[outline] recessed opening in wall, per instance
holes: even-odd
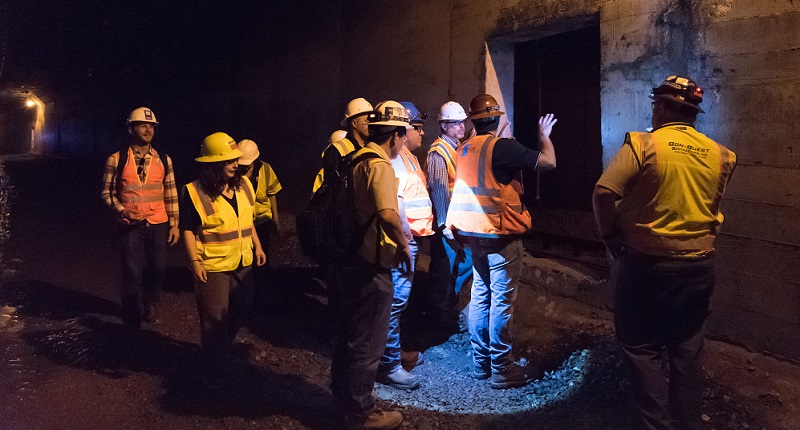
[[[602,150],[600,130],[600,26],[592,26],[578,30],[566,32],[535,40],[514,44],[514,98],[515,135],[520,141],[529,145],[538,143],[538,118],[545,113],[554,113],[558,119],[552,135],[556,148],[557,166],[555,170],[535,175],[526,179],[526,202],[529,206],[583,211],[591,209],[591,196],[594,185],[602,172]]]

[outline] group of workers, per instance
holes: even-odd
[[[556,167],[555,149],[550,137],[557,118],[548,113],[538,120],[538,149],[532,149],[505,135],[501,106],[490,94],[479,94],[470,101],[468,114],[458,102],[445,102],[439,110],[439,135],[429,147],[424,168],[412,152],[421,148],[425,115],[411,102],[384,101],[374,106],[361,97],[351,101],[324,151],[314,190],[345,172],[350,175],[357,225],[363,226],[350,258],[330,269],[329,300],[337,318],[338,331],[331,362],[331,389],[346,428],[393,429],[402,425],[401,413],[375,409],[374,382],[409,391],[420,386],[419,378],[407,370],[425,362],[421,352],[405,353],[400,346],[400,319],[408,304],[420,241],[427,240],[430,251],[430,322],[449,332],[469,331],[473,366],[468,375],[477,380],[488,379],[493,389],[527,386],[538,375],[517,361],[512,351],[511,326],[523,256],[522,236],[531,228],[531,216],[523,202],[523,174]],[[652,91],[652,132],[627,134],[623,145],[595,187],[592,202],[599,231],[617,271],[615,302],[615,329],[631,373],[637,429],[699,429],[702,401],[702,366],[699,360],[714,284],[714,240],[723,219],[718,207],[736,162],[735,154],[694,129],[704,91],[690,78],[671,76]],[[274,229],[277,213],[274,196],[281,187],[270,166],[257,161],[256,143],[215,132],[203,141],[198,161],[203,167],[197,179],[185,186],[179,199],[169,158],[151,148],[156,116],[147,108],[138,108],[128,118],[131,147],[108,157],[102,196],[117,216],[123,253],[122,318],[125,326],[137,330],[142,321],[157,323],[155,305],[163,277],[166,246],[183,238],[193,271],[207,375],[224,375],[231,365],[230,346],[253,300],[253,262],[260,267],[266,262],[263,241]],[[457,307],[459,291],[471,283],[469,304],[462,312]],[[669,360],[669,382],[661,374],[660,358],[664,352]],[[472,121],[473,133],[466,135],[465,120]]]

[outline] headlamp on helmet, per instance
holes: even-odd
[[[701,113],[705,113],[699,106],[703,99],[704,90],[699,86],[690,78],[673,75],[667,78],[661,85],[652,89],[650,98],[654,100],[664,100],[691,107],[696,109]]]

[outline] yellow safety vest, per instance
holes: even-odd
[[[235,191],[238,212],[238,216],[231,206],[220,197],[212,201],[208,195],[204,193],[196,181],[185,185],[194,205],[201,219],[201,226],[195,233],[196,247],[198,255],[202,260],[207,271],[216,272],[233,271],[241,265],[248,266],[252,264],[253,258],[253,223],[254,191],[249,180],[245,176],[242,180],[242,189]]]
[[[459,149],[456,160],[456,178],[451,201],[448,211],[446,225],[452,229],[456,229],[461,235],[491,238],[522,234],[528,231],[532,226],[530,214],[523,204],[517,191],[522,188],[514,179],[508,186],[497,181],[492,170],[492,159],[494,146],[497,140],[494,135],[480,135],[463,144]]]
[[[337,149],[341,157],[344,157],[356,150],[355,146],[348,138],[343,138],[342,140],[329,144],[322,153],[322,157],[324,157],[325,152],[332,146]],[[312,189],[312,193],[315,193],[319,187],[323,184],[324,180],[324,168],[319,170],[318,174],[316,175],[314,183]]]
[[[267,191],[269,180],[268,176],[271,171],[267,163],[259,161],[260,167],[257,178],[257,183],[255,189],[254,222],[255,224],[259,224],[273,218],[273,215],[271,205]]]
[[[407,178],[403,192],[404,209],[411,231],[414,236],[428,236],[433,234],[433,223],[432,204],[427,189],[426,178],[416,157],[407,148],[403,147],[399,155],[403,161],[407,174]]]
[[[126,166],[117,166],[117,169],[122,169],[117,189],[119,201],[126,209],[137,211],[141,214],[147,214],[146,221],[151,224],[160,224],[168,221],[168,216],[165,209],[163,184],[166,168],[163,164],[159,155],[155,150],[151,149],[152,153],[148,171],[145,176],[145,181],[141,182],[137,170],[137,165],[131,148],[129,146]],[[116,152],[116,158],[120,160],[120,153]]]
[[[439,136],[430,146],[428,154],[432,152],[439,154],[444,159],[446,163],[448,175],[448,189],[452,195],[455,181],[456,169],[456,152],[449,143],[445,141]]]
[[[702,255],[713,250],[717,232],[724,219],[719,207],[725,189],[736,163],[736,154],[686,124],[673,123],[665,125],[651,133],[628,133],[626,140],[640,164],[639,178],[626,192],[616,209],[616,222],[626,242],[635,250],[650,255],[673,257]]]

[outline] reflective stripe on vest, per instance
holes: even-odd
[[[148,170],[145,174],[145,180],[142,182],[137,171],[137,166],[132,149],[129,146],[126,166],[117,166],[118,169],[122,168],[121,174],[117,188],[119,201],[127,210],[146,215],[145,220],[151,224],[160,224],[168,221],[164,200],[164,189],[163,185],[166,168],[161,161],[161,158],[155,150],[151,148],[151,155]],[[117,161],[121,155],[116,152]]]
[[[260,165],[257,180],[257,184],[255,184],[255,202],[254,207],[255,225],[273,218],[271,203],[267,194],[267,189],[270,178],[267,177],[271,170],[265,162],[258,161]]]
[[[212,201],[209,195],[203,192],[197,181],[187,184],[186,187],[194,206],[201,218],[201,226],[195,233],[196,248],[198,255],[202,260],[206,270],[213,272],[233,271],[241,264],[245,266],[252,264],[253,258],[253,217],[254,191],[249,180],[245,176],[242,180],[242,186],[240,190],[235,191],[238,215],[226,201],[220,197]]]
[[[426,179],[417,159],[407,148],[403,147],[399,155],[404,163],[407,174],[407,178],[403,192],[404,208],[413,236],[428,236],[433,234],[433,223],[432,204],[427,189]]]
[[[428,152],[434,152],[440,155],[445,161],[448,173],[448,190],[452,193],[454,187],[456,171],[456,152],[451,145],[439,137],[431,145]]]
[[[629,133],[626,140],[640,162],[639,180],[627,190],[616,210],[616,219],[626,242],[638,251],[650,255],[674,257],[702,255],[713,250],[717,232],[724,219],[718,209],[727,184],[736,163],[736,154],[685,124],[668,124],[651,133]]]
[[[523,234],[531,228],[531,214],[526,210],[512,184],[504,185],[497,181],[492,170],[492,156],[496,138],[491,135],[483,135],[474,138],[460,148],[457,155],[455,185],[447,216],[446,226],[457,230],[462,235],[484,237],[497,237]]]

